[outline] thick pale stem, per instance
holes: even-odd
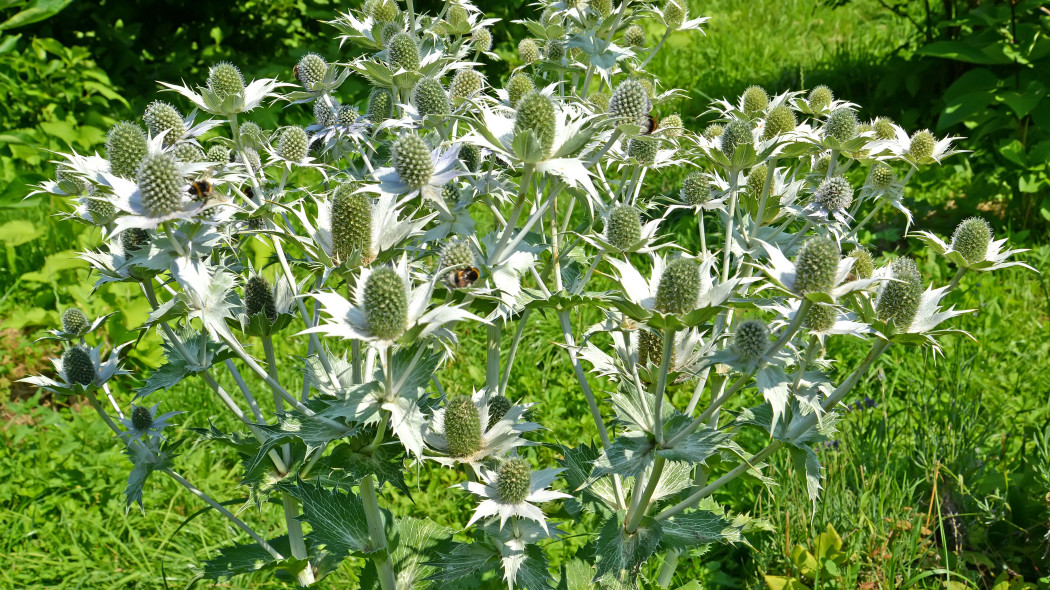
[[[668,28],[658,43],[647,57],[638,67],[638,69],[644,69],[647,64],[653,59],[663,46],[674,30],[670,28]]]
[[[486,390],[490,395],[494,392],[498,391],[500,380],[500,347],[501,343],[502,325],[497,321],[488,326],[488,331],[486,365]]]
[[[648,509],[651,500],[656,488],[659,483],[665,463],[665,459],[658,455],[654,461],[652,470],[647,484],[639,499],[634,506],[634,512],[627,516],[627,520],[625,523],[625,529],[628,534],[632,534],[636,532],[641,521]],[[639,493],[636,484],[635,494]]]
[[[366,520],[370,536],[377,549],[377,556],[373,558],[377,571],[382,590],[397,590],[396,580],[387,551],[387,541],[382,521],[382,516],[378,504],[375,487],[374,477],[370,474],[365,476],[360,485],[360,491],[364,507]]]
[[[957,287],[961,280],[968,270],[969,269],[965,267],[961,267],[956,273],[948,287],[948,292],[953,291]]]
[[[663,343],[662,360],[655,393],[654,425],[656,441],[659,446],[663,441],[663,400],[665,393],[667,380],[674,348],[676,330],[672,329],[666,329],[663,338]]]

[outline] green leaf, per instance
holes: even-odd
[[[164,441],[160,443],[159,447],[155,446],[157,439],[152,438],[142,444],[131,444],[126,447],[125,454],[133,464],[133,468],[129,475],[125,493],[126,502],[125,506],[128,511],[133,503],[138,503],[144,513],[144,506],[142,500],[142,489],[145,482],[151,473],[172,468],[177,449],[182,441]]]
[[[742,526],[730,521],[721,513],[708,510],[698,510],[693,512],[678,515],[662,523],[663,531],[661,547],[667,549],[685,550],[694,547],[716,542],[733,543],[742,541]]]
[[[536,545],[527,545],[525,549],[525,558],[519,566],[514,582],[515,586],[529,590],[552,589],[553,578],[548,569],[547,559],[540,547]]]
[[[591,472],[595,462],[601,454],[600,450],[593,445],[583,444],[576,447],[558,446],[563,457],[557,461],[566,470],[561,474],[568,485],[568,489],[583,493],[575,493],[574,497],[566,500],[566,509],[572,516],[577,516],[585,510],[590,512],[605,513],[616,508],[614,504],[614,497],[606,480],[599,480],[588,486],[588,477]],[[601,493],[605,488],[609,488],[609,494]]]
[[[7,30],[27,25],[45,20],[53,16],[65,8],[73,0],[33,0],[24,9],[12,16],[6,21],[0,24],[0,30]]]
[[[44,230],[38,227],[30,221],[24,220],[12,220],[0,226],[0,241],[9,246],[16,247],[37,239],[44,234]]]
[[[426,579],[430,580],[447,581],[457,580],[473,574],[480,574],[497,568],[501,555],[492,548],[479,544],[452,543],[451,549],[440,551],[436,559],[425,564],[433,567],[437,570]]]
[[[323,459],[329,470],[323,477],[327,486],[335,484],[346,486],[355,484],[367,475],[376,475],[380,486],[384,483],[389,483],[406,495],[412,495],[405,482],[403,464],[405,455],[402,447],[395,444],[383,444],[370,453],[360,452],[361,448],[371,442],[375,434],[375,429],[368,429],[358,435],[354,445],[343,443],[337,446],[329,456]]]
[[[672,461],[677,461],[695,464],[705,464],[707,459],[714,455],[721,449],[728,447],[727,443],[731,442],[732,435],[701,424],[672,447],[656,449],[656,454]],[[672,417],[665,425],[665,440],[670,440],[689,427],[692,421],[689,417],[680,414]]]
[[[588,563],[580,559],[572,559],[562,565],[558,582],[558,588],[562,590],[591,590],[592,569]]]
[[[407,517],[398,520],[390,544],[394,549],[391,553],[391,559],[399,588],[418,590],[425,590],[433,586],[429,578],[437,569],[429,561],[438,556],[437,549],[448,542],[456,531],[428,520]],[[369,577],[362,576],[361,585],[362,590],[379,588],[378,580],[374,576],[374,568],[368,568]]]
[[[648,434],[639,432],[629,432],[621,435],[602,454],[595,463],[591,475],[592,481],[609,474],[617,474],[627,477],[635,477],[640,474],[651,464],[654,459],[655,442]]]
[[[796,578],[790,577],[763,575],[763,577],[769,590],[809,590],[811,589]]]
[[[925,45],[915,53],[921,55],[983,65],[1003,65],[1010,64],[1013,60],[1004,53],[1002,43],[992,43],[976,46],[964,41],[938,41]]]
[[[305,563],[294,560],[284,560],[278,561],[257,543],[235,544],[219,549],[219,555],[204,562],[201,572],[205,579],[221,581],[228,580],[234,576],[273,569],[290,562]],[[270,546],[283,555],[291,555],[291,548],[286,534],[267,541]],[[296,572],[302,569],[301,565],[292,571]]]
[[[606,521],[601,530],[595,550],[598,560],[594,582],[600,581],[622,587],[633,587],[641,566],[656,550],[660,544],[662,533],[661,524],[652,517],[643,517],[639,527],[633,534],[628,534],[623,525],[623,512],[618,512]]]
[[[804,475],[808,494],[810,500],[813,504],[814,512],[816,508],[816,504],[821,488],[821,466],[818,458],[816,454],[809,446],[801,444],[794,444],[788,447],[795,467],[798,471]]]
[[[307,536],[310,540],[331,553],[344,558],[351,552],[368,554],[377,551],[369,535],[364,506],[360,498],[348,492],[344,493],[336,489],[329,490],[320,486],[301,481],[294,485],[284,485],[280,486],[302,503],[303,513],[299,518],[311,526],[312,532]]]

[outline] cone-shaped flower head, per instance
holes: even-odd
[[[468,457],[480,450],[482,445],[482,438],[480,414],[477,406],[469,396],[463,395],[449,398],[446,407],[444,423],[449,455],[453,457]]]
[[[314,85],[323,81],[327,73],[329,66],[325,59],[318,54],[310,52],[302,56],[298,62],[295,70],[298,81],[306,88],[310,88]]]
[[[454,271],[476,266],[476,261],[475,256],[468,243],[462,240],[454,240],[446,243],[441,249],[439,257],[438,268],[440,270],[448,269],[449,273],[453,273]]]
[[[391,37],[388,43],[388,53],[390,61],[394,66],[410,71],[414,71],[418,70],[421,58],[418,44],[413,36],[404,32],[400,32]]]
[[[163,132],[167,131],[164,141],[165,146],[171,145],[184,136],[187,130],[184,120],[176,108],[167,102],[156,100],[146,107],[143,117],[152,136],[156,136]]]
[[[231,149],[221,144],[215,144],[210,146],[206,154],[206,160],[210,162],[216,162],[222,164],[228,163],[230,161]]]
[[[683,122],[679,113],[673,113],[663,119],[661,126],[665,135],[670,138],[675,138],[680,136],[683,131]]]
[[[703,132],[703,136],[708,140],[712,140],[717,137],[721,137],[724,132],[724,126],[716,123],[712,123],[705,128]]]
[[[333,109],[323,100],[316,100],[314,103],[314,116],[317,125],[321,127],[328,127],[332,125],[335,119]]]
[[[853,189],[848,180],[842,176],[837,176],[823,180],[820,184],[814,194],[814,201],[831,212],[837,212],[846,210],[852,202],[853,196]]]
[[[621,205],[614,208],[609,214],[606,227],[606,239],[612,245],[622,251],[626,250],[638,242],[641,238],[642,226],[639,212],[636,207],[629,205]]]
[[[544,160],[550,155],[555,137],[556,126],[555,109],[551,98],[537,91],[532,91],[520,100],[517,107],[514,130],[516,136],[530,131],[534,133],[542,148]]]
[[[335,124],[338,125],[348,127],[352,125],[357,121],[359,114],[357,107],[353,105],[344,104],[339,106],[335,113]]]
[[[631,25],[624,31],[624,35],[623,37],[625,45],[633,47],[636,46],[642,46],[645,42],[645,36],[644,31],[639,25]]]
[[[131,228],[122,231],[120,234],[120,240],[121,248],[126,255],[132,254],[148,244],[150,240],[149,234],[146,230],[138,228]]]
[[[90,215],[93,222],[97,225],[104,225],[112,221],[116,214],[116,208],[110,201],[96,198],[88,198],[86,206],[87,210]]]
[[[449,24],[453,25],[455,27],[459,27],[467,22],[467,14],[466,9],[462,6],[454,3],[449,9],[447,19]]]
[[[854,259],[852,269],[850,275],[855,278],[850,280],[861,279],[868,279],[872,277],[874,270],[874,262],[870,253],[865,248],[857,248],[850,252],[849,257]]]
[[[129,179],[133,178],[143,157],[148,153],[148,140],[140,127],[133,123],[124,121],[114,125],[107,134],[106,149],[112,172],[118,176]]]
[[[492,46],[492,35],[488,28],[480,28],[474,32],[473,35],[474,46],[477,51],[486,52],[490,50]]]
[[[628,155],[633,158],[641,165],[646,166],[653,164],[655,160],[659,147],[656,140],[646,137],[637,137],[629,140],[628,145]]]
[[[279,138],[277,146],[277,155],[286,160],[293,162],[300,162],[307,157],[309,148],[309,139],[304,129],[298,126],[289,126],[284,128]]]
[[[158,154],[150,154],[144,157],[136,173],[136,180],[141,196],[142,203],[150,215],[156,217],[162,217],[176,211],[179,207],[181,202],[183,181],[178,164],[172,156],[163,153]]]
[[[177,161],[185,163],[193,163],[205,161],[206,156],[200,148],[192,143],[188,142],[181,142],[176,144],[171,153]]]
[[[817,112],[823,111],[830,105],[833,99],[833,94],[828,86],[820,85],[812,89],[807,100],[810,110]]]
[[[153,424],[153,416],[148,408],[143,406],[135,406],[132,411],[131,416],[132,427],[137,431],[144,432],[148,431]]]
[[[399,337],[406,329],[408,303],[405,283],[397,272],[389,267],[382,267],[371,273],[366,282],[364,292],[364,309],[369,328],[374,335],[385,340],[393,340]]]
[[[61,317],[62,328],[64,332],[71,334],[78,335],[82,334],[91,324],[85,314],[79,309],[74,307],[66,310]]]
[[[612,0],[593,0],[592,5],[599,13],[603,17],[609,16],[612,12],[613,8]]]
[[[561,59],[565,57],[567,49],[565,43],[559,40],[551,40],[546,43],[544,48],[546,60],[552,62],[560,62]]]
[[[909,150],[909,154],[916,160],[921,160],[932,155],[936,146],[936,141],[932,134],[927,130],[923,130],[915,133],[911,138]]]
[[[534,40],[530,38],[525,38],[520,41],[518,45],[518,55],[520,60],[525,64],[530,64],[538,60],[540,56],[538,47]]]
[[[400,11],[395,0],[379,0],[374,3],[370,14],[374,20],[381,22],[393,22],[397,18]]]
[[[742,120],[734,119],[725,126],[721,135],[721,142],[720,146],[722,151],[728,158],[732,158],[738,145],[749,144],[753,143],[753,131],[749,122]]]
[[[348,182],[340,185],[336,190],[333,198],[331,214],[331,229],[333,256],[342,261],[349,260],[355,251],[362,253],[366,257],[370,255],[371,245],[373,216],[371,200],[364,193],[355,193],[355,184]]]
[[[662,275],[658,284],[655,305],[657,310],[664,313],[677,314],[686,314],[695,310],[700,293],[701,283],[700,267],[691,259],[680,257],[669,262]]]
[[[825,131],[827,135],[833,137],[840,142],[846,142],[856,137],[858,122],[855,114],[851,109],[843,107],[833,110],[828,117],[825,127]]]
[[[62,366],[69,383],[84,385],[86,386],[92,384],[96,378],[96,371],[94,363],[88,350],[81,346],[73,346],[66,350],[62,357]]]
[[[748,192],[753,196],[758,197],[761,193],[764,187],[765,181],[768,174],[768,167],[765,163],[754,166],[749,172],[746,181]]]
[[[795,115],[791,108],[785,105],[779,105],[770,110],[766,118],[765,128],[763,132],[762,139],[767,140],[782,134],[792,131],[796,128],[797,123]]]
[[[459,153],[459,158],[469,172],[476,172],[480,169],[483,159],[481,148],[473,144],[464,144]]]
[[[609,107],[610,97],[608,93],[598,91],[593,93],[588,97],[588,101],[592,104],[596,106],[599,112],[607,112]]]
[[[675,30],[681,26],[685,17],[685,10],[682,4],[685,0],[667,0],[664,6],[663,12],[664,22],[670,29]]]
[[[242,143],[247,146],[256,149],[262,147],[265,143],[265,136],[263,131],[259,125],[251,121],[247,121],[240,124],[239,132]]]
[[[895,175],[893,169],[887,164],[883,162],[875,162],[872,167],[869,181],[871,186],[878,189],[886,189],[890,187],[895,180]]]
[[[892,322],[898,330],[905,330],[911,326],[920,304],[923,290],[921,278],[916,263],[909,258],[900,258],[891,262],[890,273],[893,280],[884,282],[876,303],[876,310],[878,318],[887,322]]]
[[[369,120],[374,124],[378,124],[390,118],[393,113],[393,94],[389,89],[383,88],[375,88],[370,92],[367,113]]]
[[[952,237],[951,249],[960,253],[968,263],[975,264],[986,260],[988,249],[992,239],[992,232],[989,224],[981,217],[971,217],[960,223],[955,230]]]
[[[509,102],[511,106],[516,106],[521,99],[529,93],[535,90],[535,85],[532,79],[524,73],[515,73],[508,80],[506,88],[508,95]]]
[[[747,320],[738,326],[732,337],[731,348],[740,358],[748,360],[760,357],[769,348],[769,328],[765,323],[759,320]]]
[[[522,502],[530,495],[531,475],[531,468],[526,460],[519,458],[508,458],[499,467],[495,486],[499,500],[508,504],[517,504]]]
[[[711,196],[711,186],[709,181],[701,171],[693,171],[683,179],[680,194],[683,201],[691,205],[699,205],[708,201]]]
[[[836,323],[838,316],[837,310],[832,306],[818,303],[811,306],[806,315],[804,322],[805,326],[811,330],[821,332],[831,329]]]
[[[806,241],[799,250],[795,260],[795,289],[799,294],[816,293],[829,293],[835,286],[838,265],[840,258],[840,250],[838,244],[834,240],[823,237],[813,237]]]
[[[768,94],[762,86],[753,85],[746,89],[742,96],[743,100],[743,110],[745,114],[752,115],[763,111],[767,108],[769,101]]]
[[[663,337],[658,333],[648,330],[643,329],[638,332],[639,336],[638,351],[638,362],[640,366],[649,363],[659,366],[662,362],[663,352]],[[676,344],[672,350],[672,354],[670,366],[675,366]]]
[[[648,115],[651,107],[651,102],[644,86],[637,79],[630,78],[620,82],[611,96],[608,107],[608,113],[614,117],[623,118],[633,123],[638,122]]]
[[[507,397],[500,395],[494,395],[489,398],[488,405],[488,424],[491,426],[496,424],[511,408],[513,404]]]
[[[382,23],[379,29],[377,40],[385,46],[389,44],[390,39],[395,35],[403,31],[403,27],[400,23],[392,22],[385,23]]]
[[[207,87],[219,97],[224,97],[238,94],[244,91],[245,87],[244,79],[239,69],[234,65],[228,62],[219,62],[210,68],[207,80]]]
[[[441,83],[431,77],[422,77],[417,82],[412,91],[411,99],[413,105],[421,116],[433,115],[446,116],[451,112],[449,97]]]
[[[464,69],[458,71],[453,78],[449,87],[449,95],[454,100],[468,98],[481,90],[482,82],[482,75],[473,69]]]
[[[391,148],[391,160],[393,167],[402,181],[412,187],[421,187],[427,184],[433,174],[434,166],[428,147],[421,137],[412,133],[407,133],[395,140]]]
[[[245,287],[244,301],[247,315],[251,317],[263,312],[270,321],[276,320],[278,316],[274,294],[270,284],[265,278],[259,275],[253,275],[248,280]]]
[[[896,135],[892,120],[886,117],[877,117],[873,123],[872,127],[875,133],[876,138],[880,140],[887,140],[894,139]]]

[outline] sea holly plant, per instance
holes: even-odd
[[[903,189],[915,171],[953,155],[952,139],[905,131],[822,88],[771,95],[760,86],[710,106],[714,122],[701,133],[685,128],[670,104],[687,98],[645,70],[670,35],[693,35],[706,22],[678,0],[543,1],[536,17],[522,19],[528,38],[495,40],[479,7],[449,0],[438,14],[419,13],[412,1],[370,0],[330,21],[341,42],[340,56],[307,53],[283,79],[250,80],[232,63],[215,64],[206,79],[170,84],[139,120],[115,124],[102,155],[62,154],[57,178],[38,189],[69,198],[67,217],[99,228],[100,244],[82,255],[97,272],[96,290],[118,281],[136,286],[153,310],[139,330],[162,344],[162,363],[135,370],[103,336],[105,320],[67,309],[52,337],[66,344],[52,374],[27,380],[56,394],[87,399],[129,457],[126,505],[150,506],[150,477],[169,476],[233,525],[239,536],[215,554],[202,551],[199,575],[216,580],[264,570],[309,587],[353,557],[355,579],[373,589],[423,588],[470,578],[513,588],[669,586],[677,565],[715,543],[740,543],[764,524],[720,506],[714,494],[748,475],[776,490],[769,457],[785,450],[816,504],[825,475],[815,449],[831,439],[851,392],[890,346],[920,346],[940,353],[947,322],[963,312],[949,303],[962,275],[1019,264],[983,220],[964,220],[949,243],[924,231],[916,235],[960,270],[949,286],[930,286],[913,259],[874,252],[861,230],[877,219],[911,227]],[[539,417],[536,392],[512,387],[516,355],[542,318],[558,322],[564,365],[578,383],[571,403],[588,407],[594,429],[560,433]],[[178,472],[186,439],[227,447],[242,459],[241,490],[200,490]],[[463,514],[399,515],[412,493],[405,476],[446,479],[451,469]],[[203,383],[228,419],[192,424],[169,389],[183,382]],[[224,499],[246,494],[251,504],[280,506],[283,534],[268,538],[242,520]],[[495,41],[517,47],[520,59],[506,81],[484,74]],[[829,358],[829,339],[866,342],[869,353],[853,368]],[[591,543],[568,564],[549,562],[547,549],[571,534]],[[650,170],[681,168],[682,185],[662,195],[645,181]],[[459,340],[468,330],[487,339],[485,358],[468,358]],[[279,110],[288,124],[266,130],[252,120],[263,109]],[[353,76],[373,85],[361,102],[339,90]],[[465,385],[446,378],[454,363],[485,376]]]

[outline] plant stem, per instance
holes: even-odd
[[[531,164],[525,164],[519,187],[519,192],[510,217],[508,218],[506,226],[490,256],[489,263],[494,265],[502,258],[503,250],[515,229],[523,208],[525,199],[531,182],[534,166]]]
[[[638,67],[638,69],[644,69],[647,64],[651,61],[660,50],[670,36],[675,31],[668,27],[664,34],[658,43],[647,57]]]
[[[656,516],[656,520],[665,520],[689,508],[702,499],[710,495],[740,475],[754,464],[759,463],[785,444],[778,440],[771,443],[748,460],[743,462],[729,472],[677,504],[665,510]]]
[[[387,548],[387,541],[376,494],[374,476],[368,473],[362,480],[360,484],[360,492],[363,503],[369,534],[377,550],[374,561],[382,590],[397,590],[396,579],[389,558]]]
[[[663,343],[662,360],[655,393],[654,428],[654,433],[657,445],[661,445],[663,441],[663,426],[662,413],[663,400],[665,393],[668,374],[670,371],[670,363],[674,348],[676,329],[667,329],[663,337]]]
[[[301,586],[309,586],[315,582],[312,564],[308,561],[309,557],[305,543],[302,524],[297,518],[299,511],[298,501],[288,492],[282,492],[282,504],[289,541],[290,549],[293,557],[300,560],[307,560],[307,564],[298,574],[298,581]]]
[[[968,267],[961,267],[956,273],[948,287],[948,292],[953,291],[957,287],[961,280],[968,270]]]
[[[499,387],[498,394],[502,396],[506,396],[506,392],[512,368],[521,339],[531,313],[532,309],[528,308],[523,311],[509,349],[507,362],[504,368]]]
[[[500,380],[500,350],[502,327],[498,320],[489,325],[487,330],[486,381],[486,388],[487,394],[491,395],[493,391],[498,391]]]
[[[650,502],[660,479],[666,460],[661,456],[657,456],[654,462],[652,470],[645,488],[641,493],[640,498],[634,506],[634,511],[626,517],[625,525],[625,529],[628,534],[632,534],[636,532],[641,521],[647,511]],[[636,481],[635,496],[639,493],[637,487],[637,479]]]
[[[732,169],[731,174],[729,190],[730,196],[730,200],[724,245],[722,274],[722,283],[729,280],[732,236],[734,229],[736,210],[738,198],[738,193],[737,188],[739,172]]]

